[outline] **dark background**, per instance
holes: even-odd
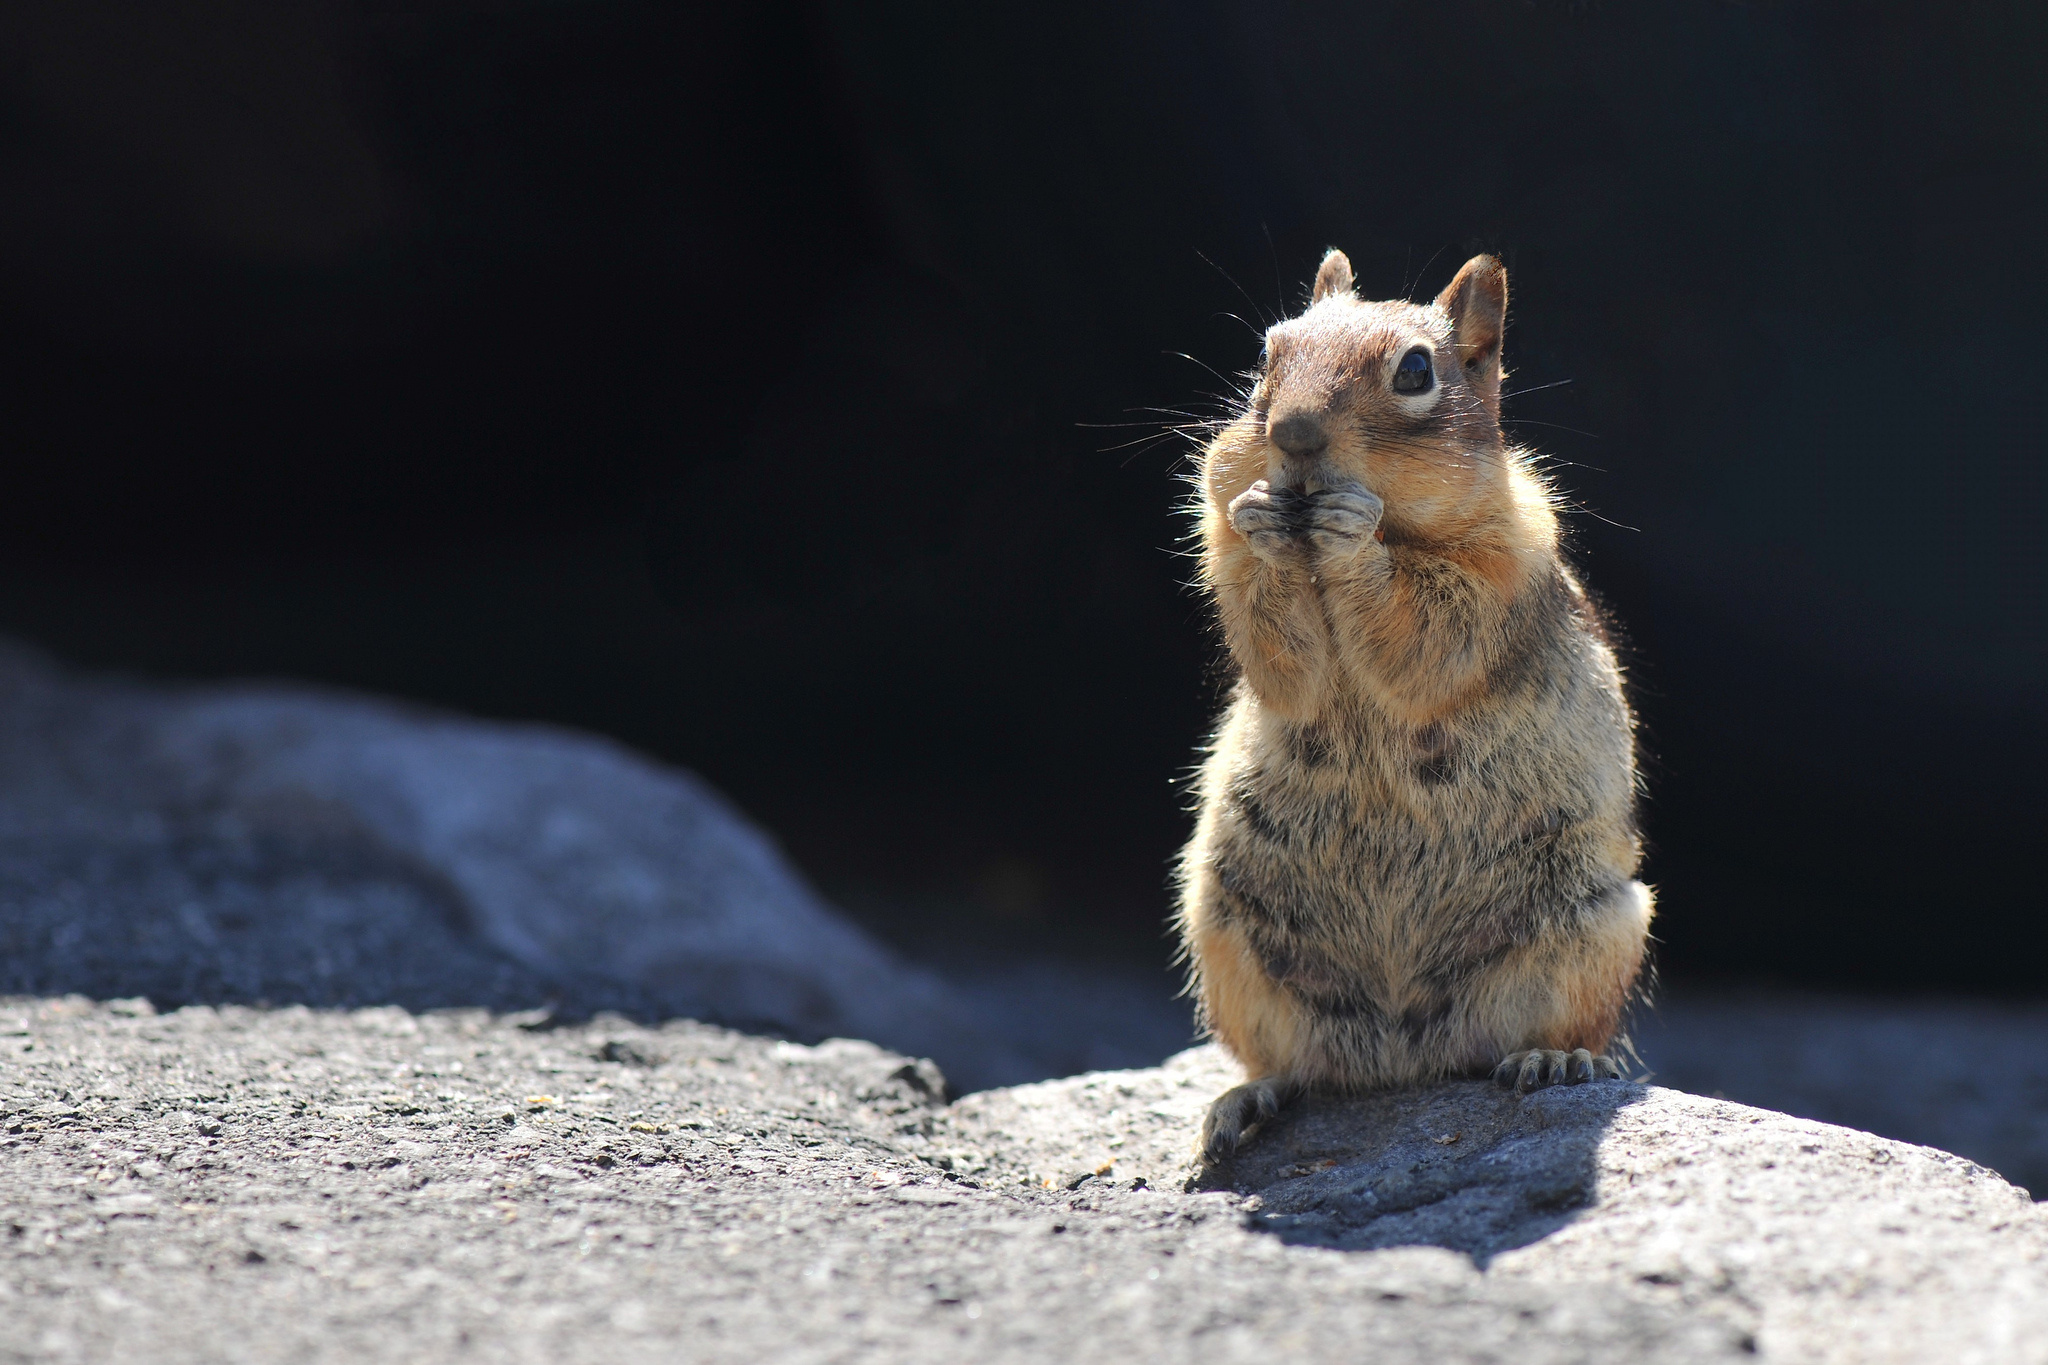
[[[1037,951],[1163,965],[1167,861],[1189,825],[1179,782],[1219,695],[1218,653],[1182,558],[1188,448],[1162,425],[1213,411],[1269,318],[1297,307],[1323,247],[1344,246],[1368,295],[1432,295],[1475,249],[1510,265],[1512,432],[1546,452],[1576,503],[1576,556],[1626,624],[1653,785],[1647,816],[1667,978],[2038,991],[2048,939],[2040,883],[2044,560],[2040,361],[2044,11],[2034,5],[1339,3],[719,6],[614,3],[17,0],[0,21],[0,623],[79,662],[175,676],[289,675],[603,731],[706,774],[777,832],[828,892],[921,953]]]

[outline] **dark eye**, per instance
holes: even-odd
[[[1424,348],[1418,347],[1408,352],[1399,363],[1393,377],[1392,386],[1396,392],[1406,394],[1419,394],[1427,391],[1432,387],[1434,379],[1430,353]]]

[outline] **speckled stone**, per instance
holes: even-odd
[[[1197,1172],[1188,1161],[1201,1108],[1231,1071],[1212,1049],[1183,1053],[1164,1066],[988,1092],[946,1106],[936,1068],[857,1041],[800,1046],[683,1022],[652,1030],[611,1018],[569,1026],[473,1011],[181,1009],[71,999],[0,1004],[0,1355],[24,1360],[1045,1361],[1348,1359],[1431,1362],[2000,1360],[2048,1360],[2048,1229],[2025,1195],[1957,1157],[1660,1089],[1608,1084],[1518,1099],[1475,1085],[1307,1104],[1274,1124],[1226,1171]]]

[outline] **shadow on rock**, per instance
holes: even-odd
[[[1608,1081],[1520,1096],[1478,1081],[1354,1097],[1314,1097],[1300,1102],[1267,1126],[1230,1162],[1203,1170],[1188,1183],[1191,1190],[1227,1190],[1249,1197],[1248,1224],[1292,1244],[1359,1250],[1430,1244],[1466,1254],[1481,1268],[1498,1253],[1538,1241],[1564,1226],[1596,1201],[1600,1142],[1619,1110],[1646,1097],[1644,1086]]]

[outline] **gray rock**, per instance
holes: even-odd
[[[1367,1359],[1395,1362],[2048,1361],[2048,1216],[1999,1179],[1954,1157],[1730,1104],[1617,1082],[1517,1099],[1474,1084],[1307,1105],[1263,1133],[1230,1170],[1200,1175],[1188,1162],[1200,1109],[1233,1072],[1211,1048],[1182,1054],[1160,1069],[1079,1077],[939,1103],[930,1065],[846,1040],[801,1047],[681,1022],[652,1030],[614,1019],[537,1031],[478,1012],[184,1010],[0,1001],[0,1354],[37,1360],[374,1360],[1031,1361]]]
[[[947,961],[939,972],[905,963],[822,903],[760,833],[693,777],[643,761],[603,741],[542,728],[483,724],[345,695],[274,686],[170,689],[71,674],[26,651],[0,647],[0,990],[150,998],[162,1004],[229,1001],[525,1010],[550,1004],[567,1017],[602,1009],[717,1019],[808,1038],[854,1033],[938,1058],[965,1088],[1151,1063],[1187,1045],[1190,1013],[1161,975],[1050,961]],[[1659,1082],[1960,1152],[2031,1188],[2048,1189],[2048,1016],[2040,1005],[1674,991],[1636,1022],[1642,1052]]]
[[[1224,1192],[1244,1199],[1248,1227],[1289,1246],[1378,1255],[1394,1248],[1441,1248],[1464,1257],[1490,1281],[1540,1285],[1603,1302],[1634,1293],[1719,1323],[1775,1359],[1827,1361],[2048,1360],[2048,1213],[1994,1173],[1949,1153],[1657,1087],[1608,1082],[1517,1097],[1478,1082],[1306,1104],[1283,1116],[1228,1168],[1198,1173],[1188,1157],[1207,1099],[1242,1077],[1215,1048],[1197,1048],[1154,1070],[1087,1076],[971,1096],[952,1107],[934,1138],[954,1167],[1002,1186],[1062,1187],[1076,1172],[1101,1171],[1080,1189],[1141,1179],[1151,1186]]]
[[[945,1058],[979,1085],[1047,1074],[937,976],[903,961],[823,903],[760,832],[693,775],[655,765],[605,741],[539,727],[481,723],[359,698],[280,686],[163,689],[68,674],[28,651],[5,649],[0,666],[0,990],[148,997],[158,1002],[245,1001],[522,1008],[553,1000],[582,1013],[598,1007],[712,1019],[813,1038],[846,1033]]]
[[[877,1360],[1201,1359],[1580,1360],[2048,1361],[2048,1215],[1992,1173],[1950,1154],[1671,1090],[1607,1083],[1519,1098],[1470,1084],[1297,1106],[1225,1170],[1197,1171],[1189,1160],[1201,1110],[1236,1074],[1213,1048],[1181,1053],[1163,1066],[983,1092],[951,1105],[933,1054],[974,1085],[1118,1055],[1137,999],[1038,964],[946,980],[902,961],[824,906],[758,832],[697,781],[592,739],[284,687],[163,689],[67,675],[30,654],[0,652],[0,990],[103,1000],[18,1000],[0,1012],[1,1354],[27,1359],[634,1358]],[[1682,998],[1645,1022],[1645,1055],[1674,1080],[1954,1141],[2032,1171],[2042,1149],[2037,1048],[2039,1010]],[[692,1023],[573,1022],[599,1008],[710,1016],[805,1038],[856,1032],[894,1044],[777,1042]],[[151,1001],[299,1001],[287,1009],[191,1008],[160,1016]],[[317,1010],[372,1002],[521,1011]],[[1179,1025],[1148,1013],[1153,1048]]]
[[[0,1041],[5,1237],[0,1237],[0,1353],[39,1360],[501,1360],[879,1361],[1374,1358],[1396,1361],[1683,1361],[1739,1356],[1739,1333],[1633,1290],[1607,1302],[1486,1276],[1449,1251],[1397,1251],[1366,1259],[1295,1247],[1246,1228],[1235,1196],[1089,1187],[1062,1193],[960,1178],[927,1161],[943,1119],[928,1069],[864,1043],[780,1044],[683,1023],[652,1032],[613,1020],[534,1033],[482,1015],[189,1009],[160,1019],[88,1006],[24,1002],[17,1034]],[[651,1065],[601,1061],[610,1043],[663,1059]]]
[[[1634,1031],[1645,1061],[1660,1084],[1874,1132],[1962,1154],[2037,1193],[2048,1193],[2048,1004],[1943,998],[1884,999],[1779,990],[1730,992],[1676,991],[1641,1016]]]

